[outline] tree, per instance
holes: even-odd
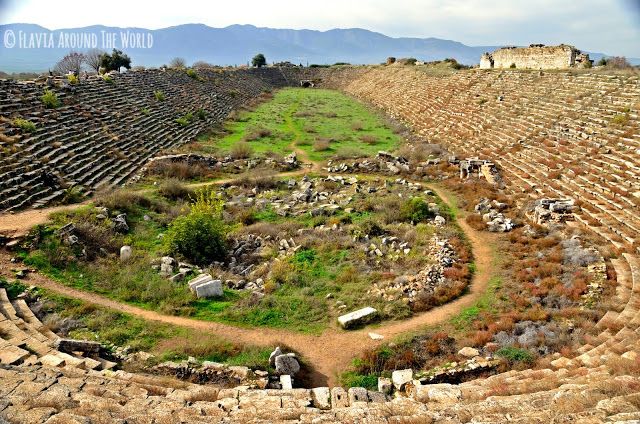
[[[260,68],[261,67],[266,65],[266,60],[265,56],[261,53],[255,55],[252,60],[252,66]]]
[[[169,63],[169,67],[175,69],[184,69],[186,66],[186,62],[184,58],[178,57],[174,57]]]
[[[89,49],[84,55],[84,63],[90,68],[94,70],[98,73],[101,63],[102,56],[107,53],[99,49]]]
[[[121,67],[125,67],[127,70],[131,68],[131,60],[128,55],[125,54],[121,51],[114,48],[111,55],[105,53],[101,57],[100,66],[104,68],[107,72],[115,70],[119,72]]]
[[[61,74],[67,74],[70,72],[77,74],[79,74],[81,68],[84,61],[84,55],[78,52],[71,51],[71,52],[64,56],[54,67],[54,72]]]
[[[396,58],[391,56],[387,58],[386,63],[388,65],[390,65],[396,62]]]
[[[624,56],[620,57],[613,57],[607,58],[606,66],[609,68],[616,69],[627,69],[632,67],[631,65]]]

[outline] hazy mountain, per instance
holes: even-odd
[[[83,44],[74,50],[84,51],[95,44],[97,48],[110,51],[112,46],[106,46],[107,34],[116,34],[115,46],[130,55],[134,65],[157,66],[167,63],[176,56],[183,57],[189,63],[199,60],[221,65],[234,65],[245,64],[258,52],[264,53],[269,63],[288,60],[297,64],[348,62],[354,64],[382,63],[388,56],[403,57],[414,57],[420,60],[435,60],[452,57],[465,64],[478,64],[481,53],[494,50],[498,46],[468,46],[455,41],[433,38],[394,38],[363,29],[336,29],[325,31],[260,28],[250,25],[234,25],[223,28],[214,28],[201,24],[189,24],[154,30],[97,26],[56,30],[52,31],[40,26],[31,24],[0,24],[0,70],[8,72],[45,71],[50,68],[74,46],[73,40],[83,39]],[[131,34],[139,35],[138,42],[148,43],[152,36],[152,46],[133,46],[123,42],[123,38],[131,40]]]

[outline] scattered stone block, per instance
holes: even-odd
[[[338,321],[341,327],[345,329],[349,329],[358,326],[363,325],[372,321],[375,319],[378,313],[376,309],[371,307],[366,307],[359,310],[354,311],[338,317]]]
[[[413,373],[412,369],[406,369],[400,370],[393,371],[392,375],[392,379],[393,385],[395,389],[400,391],[404,390],[405,384],[412,381],[413,377]]]

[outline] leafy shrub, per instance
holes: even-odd
[[[67,79],[71,85],[75,85],[79,83],[79,79],[76,75],[72,74],[68,74],[67,77]]]
[[[181,255],[197,264],[204,265],[214,261],[224,259],[226,252],[226,235],[228,230],[222,218],[223,203],[214,193],[202,191],[192,205],[189,213],[185,216],[178,217],[170,224],[164,239],[166,248],[169,252]]]
[[[348,372],[341,375],[341,383],[343,386],[348,388],[353,387],[363,387],[370,390],[376,390],[378,377],[374,374],[363,375],[352,372]]]
[[[362,221],[359,226],[360,231],[365,235],[374,236],[380,236],[385,234],[385,231],[378,221],[372,218],[367,218]]]
[[[418,197],[414,197],[409,199],[401,206],[400,212],[402,220],[416,223],[421,222],[433,217],[435,215],[429,209],[428,205],[422,198]]]
[[[150,114],[150,110],[147,108],[143,108],[142,107],[141,112],[144,115],[148,115]]]
[[[14,126],[19,128],[26,132],[35,132],[36,130],[36,125],[32,122],[28,120],[20,118],[17,118],[12,121],[12,123]]]
[[[173,178],[185,180],[204,176],[207,174],[207,170],[204,166],[197,164],[190,164],[186,162],[175,161],[177,162],[166,160],[168,161],[155,161],[150,164],[148,170],[149,174],[154,175],[159,175],[168,178]]]
[[[156,100],[159,101],[163,101],[165,100],[165,96],[163,92],[159,90],[157,90],[153,92]]]
[[[496,356],[504,357],[511,365],[518,362],[531,363],[534,361],[534,357],[532,353],[528,350],[515,347],[504,347],[495,352]]]
[[[611,120],[611,123],[616,126],[622,126],[626,125],[629,121],[629,115],[625,113],[626,114],[619,114],[615,115]]]
[[[103,81],[104,81],[110,84],[113,84],[114,82],[113,78],[109,75],[108,74],[104,74],[102,77]]]
[[[195,79],[199,79],[198,73],[193,69],[187,69],[186,74],[191,78]]]
[[[515,69],[516,68],[516,64],[514,63],[513,62],[510,66],[510,68]]]
[[[199,108],[196,112],[196,114],[197,118],[201,120],[205,120],[206,118],[206,113],[203,108]]]
[[[54,109],[59,107],[61,103],[59,99],[58,98],[56,93],[48,89],[44,89],[44,93],[41,97],[41,100],[47,109],[48,108]]]

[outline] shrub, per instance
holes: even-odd
[[[378,221],[372,218],[367,218],[360,223],[359,228],[362,233],[366,235],[373,236],[380,236],[386,233],[385,231]]]
[[[159,90],[156,90],[152,93],[154,93],[154,96],[157,101],[163,101],[165,100],[165,96],[163,92]]]
[[[372,145],[376,144],[378,141],[377,137],[370,135],[366,134],[368,135],[362,135],[360,138],[361,141],[367,144]]]
[[[106,74],[102,76],[103,81],[107,82],[108,83],[113,84],[114,82],[113,78],[110,76]]]
[[[430,218],[435,215],[429,210],[428,205],[422,198],[418,197],[413,197],[405,202],[401,207],[400,211],[401,217],[404,221],[409,221],[415,223],[421,222]]]
[[[325,151],[329,150],[330,146],[330,143],[328,139],[324,138],[319,138],[314,141],[313,146],[313,150],[318,152],[321,151]]]
[[[205,120],[206,118],[206,113],[203,108],[199,108],[196,112],[196,114],[197,118],[201,120]]]
[[[207,175],[207,168],[198,164],[190,164],[186,162],[176,162],[168,160],[161,161],[155,161],[150,164],[148,170],[149,174],[154,175],[159,175],[167,178],[190,179]]]
[[[44,93],[41,97],[41,101],[42,101],[46,108],[50,108],[52,109],[57,108],[60,106],[60,102],[58,98],[56,93],[50,90],[46,89],[45,88]]]
[[[198,73],[193,69],[187,69],[186,73],[190,78],[195,79],[199,79]]]
[[[479,231],[482,230],[486,229],[486,224],[483,220],[481,215],[477,214],[473,213],[475,214],[470,214],[465,217],[465,220],[468,225],[475,230]]]
[[[354,131],[359,131],[363,130],[363,126],[362,122],[358,121],[356,121],[351,124],[351,129]]]
[[[108,208],[109,210],[130,213],[135,211],[136,206],[158,211],[162,210],[161,204],[146,197],[141,194],[123,189],[111,190],[98,193],[95,198],[96,205]]]
[[[71,85],[75,85],[79,83],[79,79],[76,75],[72,74],[68,74],[67,77],[67,79]]]
[[[611,123],[616,126],[622,126],[626,125],[629,121],[629,115],[625,113],[626,114],[619,114],[615,115],[611,120]]]
[[[193,193],[193,191],[176,179],[170,179],[163,182],[160,186],[158,190],[159,194],[166,198],[173,200],[184,200],[189,198]]]
[[[226,240],[227,228],[222,218],[223,203],[214,193],[202,191],[192,205],[189,213],[185,216],[178,217],[170,224],[164,239],[167,250],[172,253],[181,255],[199,265],[203,265],[224,259],[226,252]]]
[[[519,362],[527,363],[531,363],[534,361],[534,357],[532,353],[528,350],[515,347],[504,347],[496,351],[496,356],[502,357],[512,364]]]
[[[230,151],[231,157],[235,159],[246,159],[251,157],[252,151],[251,147],[247,142],[239,141],[233,145]]]
[[[515,69],[516,68],[516,64],[514,63],[513,62],[510,66],[510,68]]]
[[[35,132],[36,130],[36,126],[33,122],[21,118],[17,118],[12,121],[12,123],[14,126],[19,128],[26,132]]]

